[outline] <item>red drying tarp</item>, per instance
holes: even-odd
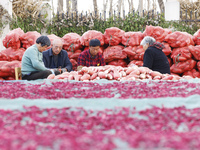
[[[72,51],[72,52],[78,49],[81,49],[82,47],[80,40],[81,36],[79,34],[75,33],[69,33],[67,34],[62,37],[63,41],[63,49],[64,49],[68,51]]]
[[[143,66],[143,61],[137,60],[132,60],[128,65],[128,67],[130,67],[134,65],[141,66]]]
[[[0,61],[0,77],[14,77],[15,69],[15,67],[21,67],[21,61],[19,61],[15,60],[10,62],[8,61]]]
[[[104,33],[105,43],[105,44],[109,44],[111,46],[115,46],[121,43],[122,41],[122,37],[125,33],[124,31],[116,27],[110,27],[112,28],[107,28]]]
[[[192,58],[192,55],[190,51],[189,47],[182,47],[180,48],[174,48],[171,54],[171,58],[172,58],[174,63],[182,61],[184,61],[188,60]]]
[[[20,39],[22,43],[23,48],[27,49],[29,47],[36,43],[37,38],[41,36],[41,34],[36,31],[32,31],[28,32],[24,34],[20,37]]]
[[[108,63],[108,65],[112,65],[117,66],[127,67],[127,62],[126,64],[125,60],[120,59],[118,60],[114,60]]]
[[[3,40],[3,43],[4,47],[9,48],[7,47],[11,47],[13,49],[19,49],[21,46],[20,37],[23,36],[24,33],[22,29],[21,31],[21,28],[16,28],[18,29],[15,29],[9,32]]]
[[[25,51],[25,49],[24,48],[20,48],[16,50],[17,49],[13,49],[10,47],[4,50],[0,51],[0,61],[10,61],[17,60],[21,61],[23,55]]]
[[[140,45],[141,42],[144,37],[143,33],[141,32],[125,32],[125,33],[122,37],[122,44],[126,46],[136,46]]]
[[[184,73],[184,72],[192,70],[194,67],[195,69],[196,64],[196,61],[191,59],[183,62],[180,62],[176,64],[174,64],[170,67],[170,71],[173,73],[180,74]]]
[[[123,53],[123,49],[124,47],[119,45],[117,46],[110,46],[104,50],[103,56],[105,60],[105,62],[109,62],[116,59],[123,59],[127,58],[127,55],[124,51]]]
[[[199,78],[200,76],[200,72],[195,69],[190,70],[192,71],[187,71],[182,74],[184,75],[188,75],[194,78],[197,78],[195,77]]]
[[[85,46],[89,46],[89,43],[91,39],[99,39],[102,47],[103,44],[104,46],[104,37],[102,33],[98,31],[94,30],[90,30],[86,32],[81,36],[80,40],[82,45]]]
[[[145,31],[143,32],[144,36],[150,36],[156,39],[157,42],[162,42],[164,41],[166,36],[171,33],[172,33],[172,31],[168,29],[163,29],[162,27],[156,26],[155,27],[150,25],[149,27],[147,24]]]
[[[166,47],[162,50],[164,52],[166,56],[170,55],[172,51],[170,45],[167,43],[163,43],[165,42],[161,43]]]
[[[191,45],[194,45],[194,42],[192,38],[193,38],[192,35],[191,35],[186,32],[181,32],[177,31],[175,32],[174,32],[166,36],[165,41],[172,47],[183,47]]]
[[[200,45],[200,28],[198,31],[194,33],[193,37],[193,41],[194,41],[196,45]]]
[[[195,45],[197,46],[189,46],[189,49],[191,53],[195,59],[196,60],[200,60],[200,45]]]
[[[123,51],[124,52],[126,53],[130,60],[143,60],[144,52],[145,52],[143,48],[143,46],[138,46],[130,47],[131,46],[124,48]]]

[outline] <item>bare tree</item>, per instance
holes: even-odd
[[[109,11],[111,14],[112,17],[113,13],[113,0],[110,0],[110,7]]]
[[[59,12],[63,12],[63,0],[58,0],[58,5],[57,9]]]
[[[150,9],[150,0],[147,0],[147,11],[151,10]]]
[[[155,12],[157,7],[156,6],[156,0],[153,0],[153,9]]]
[[[54,5],[53,0],[51,2],[53,12],[54,14]]]
[[[133,0],[128,0],[129,6],[129,12],[132,12],[134,7],[133,6]]]
[[[93,0],[94,11],[98,14],[98,13],[97,0]]]
[[[122,12],[124,18],[125,14],[124,13],[125,9],[124,4],[124,0],[122,0],[122,4],[121,8],[122,6]]]
[[[71,4],[70,6],[71,2],[70,0],[66,0],[66,5],[67,9],[66,9],[69,14],[71,10]]]
[[[121,8],[122,0],[118,0],[118,13],[121,13]]]
[[[107,6],[108,0],[103,0],[103,11],[105,12],[107,8]]]
[[[113,13],[113,0],[109,0],[110,1],[110,5],[109,12],[112,17]],[[108,0],[104,0],[103,1],[103,11],[105,12],[107,9],[108,4]]]
[[[139,15],[142,16],[143,8],[143,0],[140,0],[139,2],[138,9]]]
[[[75,12],[77,11],[77,0],[72,0],[72,11]]]
[[[159,7],[161,12],[164,12],[165,11],[164,4],[163,0],[158,0]]]

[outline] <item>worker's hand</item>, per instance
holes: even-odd
[[[77,69],[77,71],[79,71],[84,67],[82,66],[78,66]]]
[[[63,68],[61,69],[62,73],[65,72],[69,71],[66,69],[68,68]]]
[[[55,74],[55,73],[54,69],[47,69],[53,73],[51,74]]]
[[[52,68],[54,69],[50,69],[53,70],[54,72],[59,71],[57,68]]]
[[[49,70],[52,71],[55,73],[56,72],[60,72],[61,74],[61,70],[58,68],[54,68]]]
[[[138,65],[132,64],[131,67],[134,67]]]

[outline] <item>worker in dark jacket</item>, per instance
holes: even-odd
[[[43,61],[45,65],[45,67],[53,69],[56,75],[60,73],[58,72],[62,73],[68,71],[69,73],[72,69],[72,65],[68,57],[67,51],[63,50],[62,51],[63,43],[61,40],[57,39],[53,41],[53,45],[52,48],[49,49],[43,52]]]
[[[143,66],[148,68],[154,71],[157,71],[163,74],[167,73],[170,74],[170,67],[169,62],[166,56],[162,50],[164,48],[165,48],[163,44],[156,41],[153,37],[147,36],[141,41],[141,46],[142,44],[143,48],[145,51],[143,59]]]

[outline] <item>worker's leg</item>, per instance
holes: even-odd
[[[22,80],[29,80],[44,79],[46,78],[51,74],[53,73],[49,70],[44,70],[46,71],[33,72],[29,75],[26,75],[22,76]]]

